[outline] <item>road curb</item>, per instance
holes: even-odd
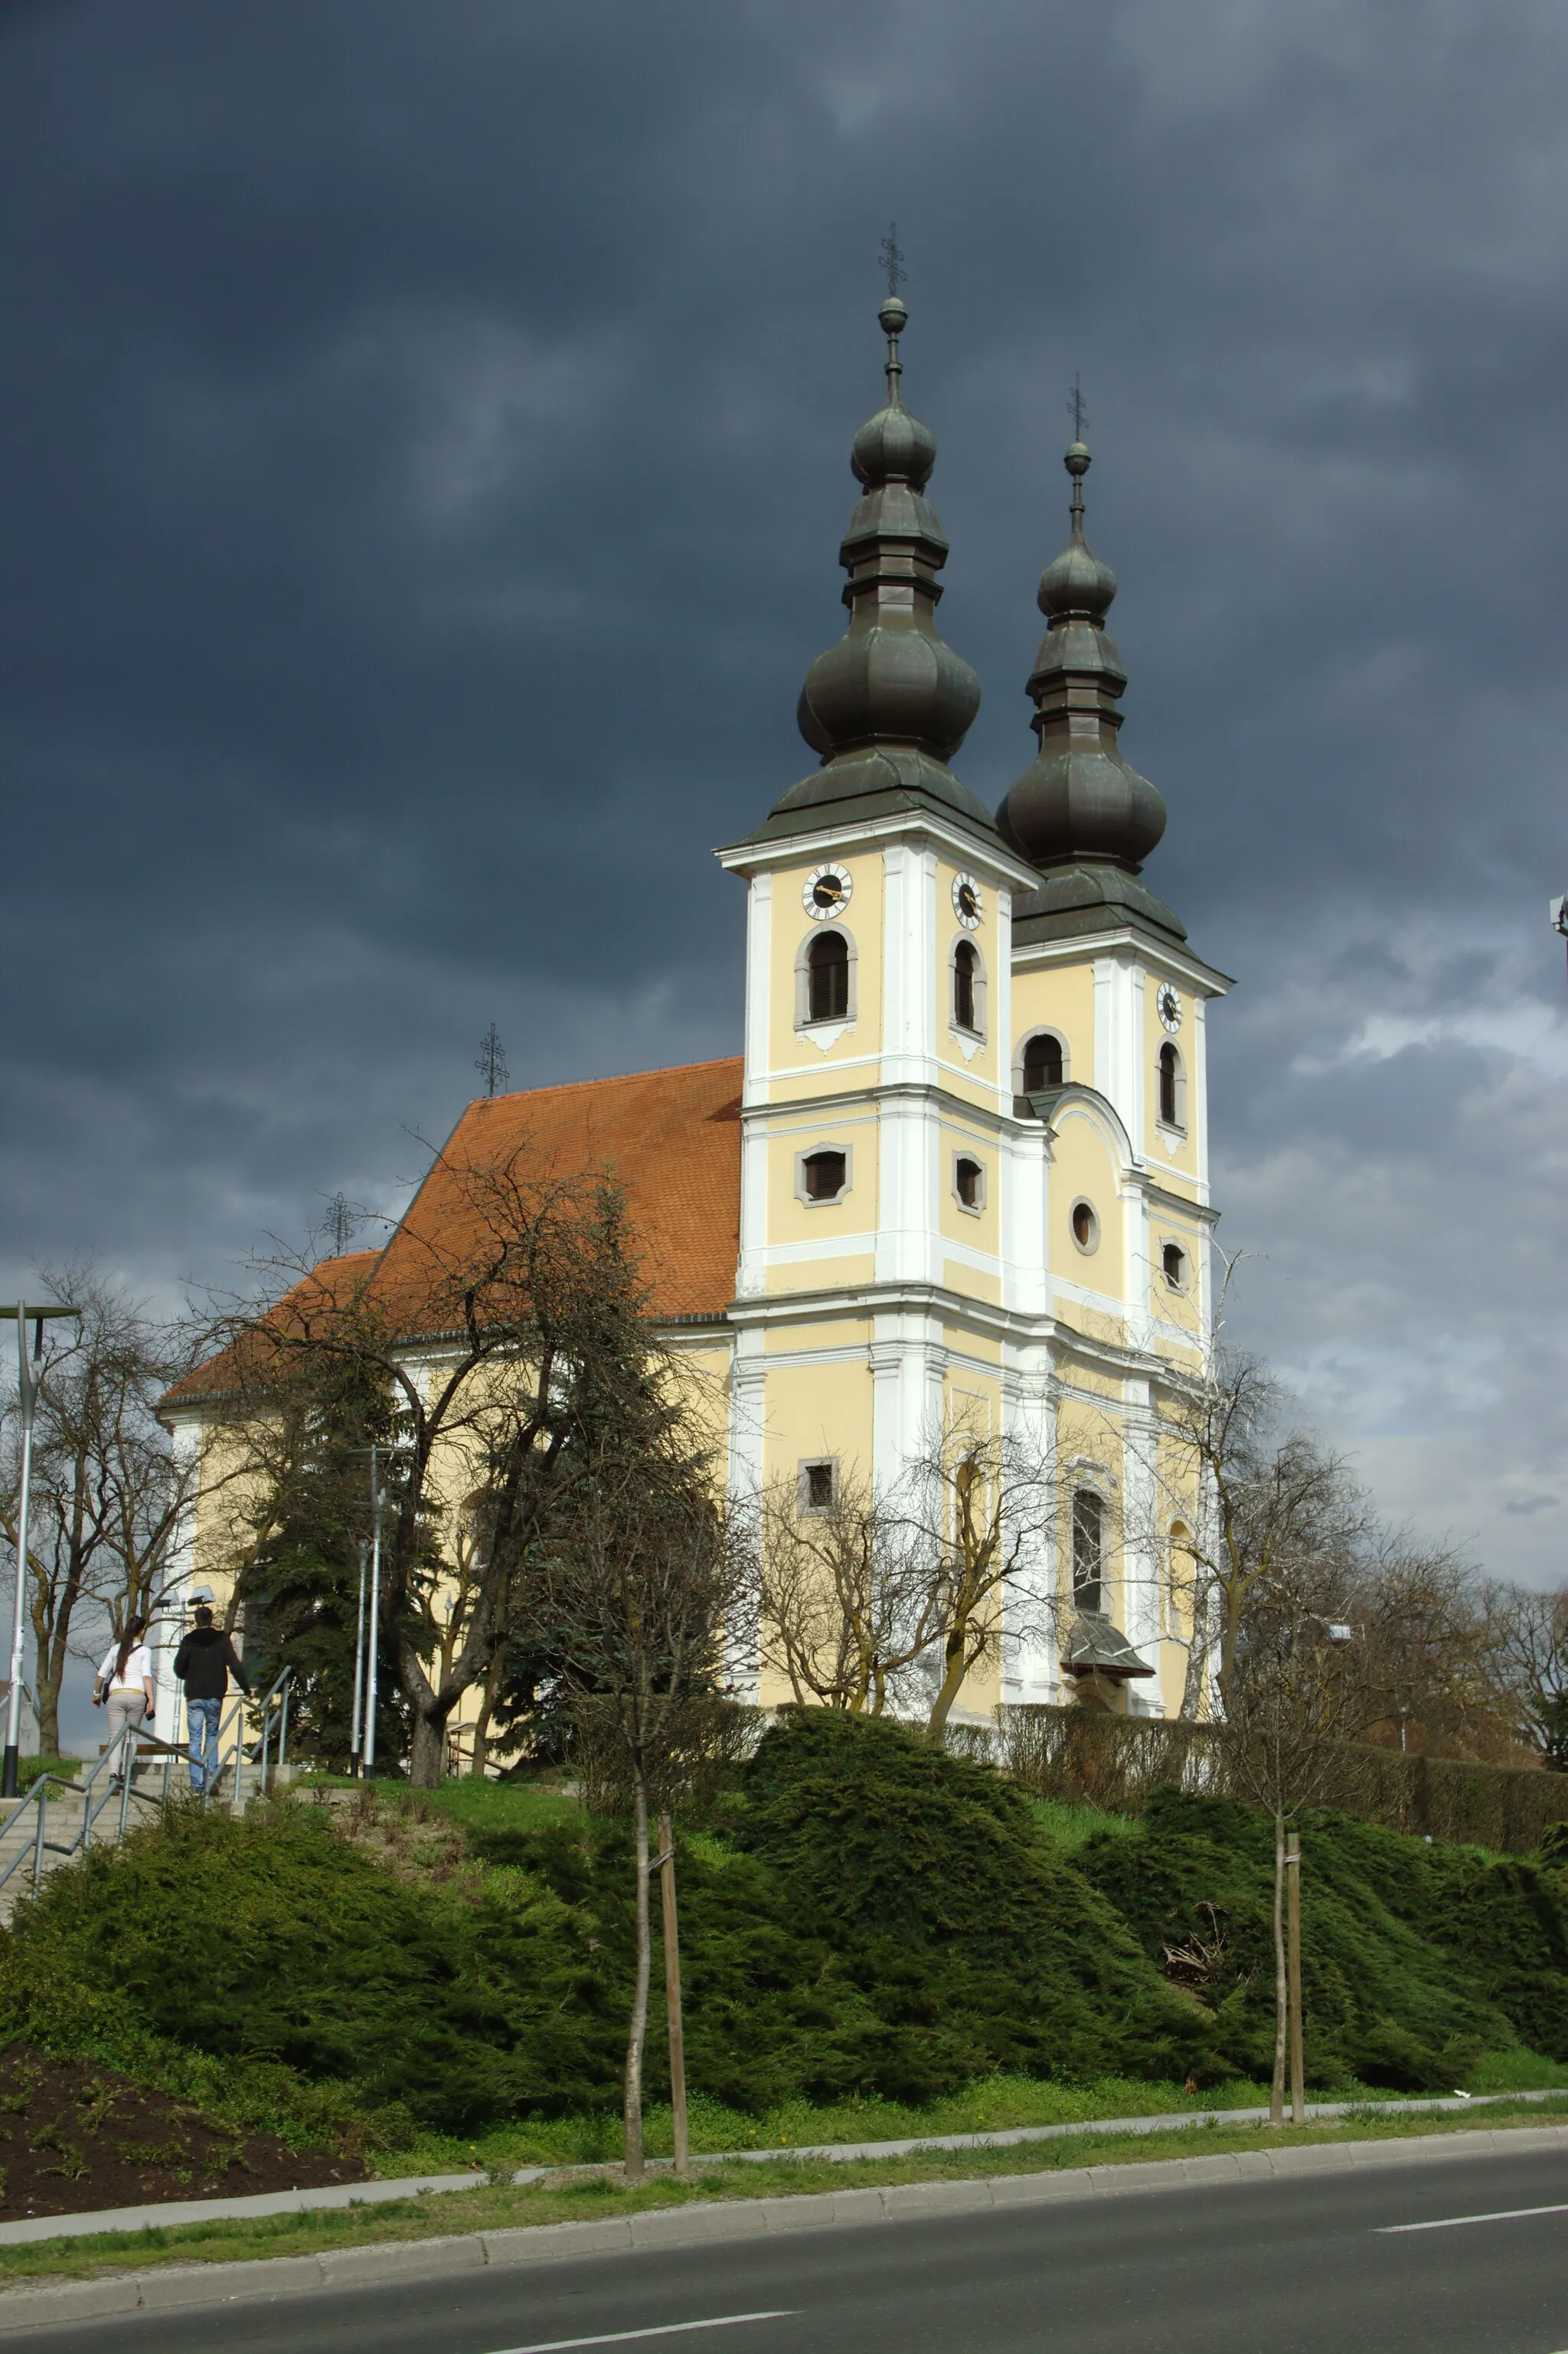
[[[371,2178],[364,2182],[190,2201],[156,2202],[141,2207],[23,2219],[0,2223],[0,2245],[246,2217],[258,2217],[397,2200],[426,2192],[442,2194],[471,2190],[487,2178],[471,2169],[458,2174]],[[882,2162],[931,2151],[988,2150],[1110,2133],[1137,2137],[1196,2126],[1263,2127],[1267,2113],[1253,2108],[1224,2110],[1203,2109],[861,2143],[807,2145],[699,2154],[694,2165],[776,2162],[780,2157],[839,2163]],[[1391,2115],[1470,2112],[1502,2101],[1527,2102],[1562,2097],[1551,2091],[1397,2100],[1379,2104],[1379,2113]],[[1305,2116],[1308,2123],[1331,2122],[1358,2112],[1358,2104],[1340,2102],[1306,2105]],[[512,2170],[510,2180],[517,2188],[542,2179],[550,2168],[535,2164]],[[560,2173],[598,2173],[599,2167],[554,2168]],[[668,2160],[655,2160],[655,2171],[667,2167]]]
[[[591,2221],[515,2227],[411,2242],[382,2243],[313,2255],[215,2264],[169,2265],[59,2285],[0,2290],[0,2334],[138,2311],[223,2305],[327,2288],[421,2282],[462,2271],[503,2268],[874,2222],[964,2215],[1262,2180],[1555,2149],[1568,2155],[1568,2124],[1397,2140],[1230,2153],[971,2179],[926,2182],[689,2205]]]

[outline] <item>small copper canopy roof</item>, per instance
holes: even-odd
[[[1075,1617],[1068,1628],[1061,1649],[1061,1663],[1065,1671],[1075,1676],[1096,1674],[1126,1680],[1152,1677],[1157,1671],[1141,1659],[1126,1638],[1103,1613],[1084,1611]]]

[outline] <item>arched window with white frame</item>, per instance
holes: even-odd
[[[950,993],[950,1019],[953,1029],[972,1037],[984,1036],[986,1023],[986,975],[981,953],[973,940],[961,936],[955,941],[949,955]]]
[[[814,929],[802,943],[796,960],[796,1023],[798,1029],[854,1021],[856,948],[852,935],[841,925]]]
[[[1180,1132],[1186,1129],[1185,1076],[1180,1050],[1173,1042],[1167,1040],[1161,1044],[1157,1055],[1157,1087],[1158,1119],[1162,1127]]]
[[[1032,1095],[1059,1088],[1065,1082],[1066,1064],[1063,1039],[1054,1031],[1041,1030],[1033,1034],[1025,1040],[1021,1057],[1020,1075],[1021,1093]]]

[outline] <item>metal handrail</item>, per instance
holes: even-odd
[[[34,1830],[0,1871],[0,1889],[30,1855],[34,1893],[40,1887],[46,1852],[68,1858],[88,1848],[100,1818],[118,1795],[119,1814],[113,1838],[117,1845],[125,1839],[131,1798],[147,1799],[152,1794],[133,1789],[136,1756],[149,1748],[164,1758],[160,1803],[167,1805],[175,1764],[185,1755],[177,1743],[164,1742],[128,1724],[104,1751],[90,1772],[79,1778],[40,1774],[1,1829],[7,1833],[21,1822],[28,1807],[36,1811]],[[249,1759],[260,1758],[260,1789],[264,1796],[270,1777],[285,1766],[291,1667],[285,1667],[256,1705],[260,1714],[260,1741],[250,1744]],[[238,1727],[231,1749],[225,1755],[220,1729],[217,1767],[205,1783],[202,1797],[206,1806],[229,1762],[235,1767],[233,1804],[243,1804],[246,1752],[245,1713],[250,1703],[240,1697],[224,1724]],[[81,1801],[81,1819],[73,1838],[64,1842],[47,1838],[51,1787]],[[275,1762],[269,1757],[274,1702],[277,1706],[278,1744]],[[95,1787],[105,1776],[104,1787],[95,1796]]]
[[[271,1775],[285,1766],[290,1690],[293,1672],[291,1666],[285,1666],[258,1702],[240,1696],[219,1725],[217,1765],[203,1788],[203,1805],[207,1804],[230,1765],[234,1767],[232,1803],[236,1808],[243,1804],[245,1766],[260,1760],[260,1793],[265,1796]],[[260,1718],[260,1738],[246,1744],[246,1712],[254,1706]],[[279,1742],[276,1761],[269,1761],[273,1702],[279,1703]],[[225,1750],[225,1734],[233,1730],[232,1744]]]
[[[33,1839],[19,1844],[16,1852],[0,1872],[2,1887],[30,1852],[33,1862],[32,1885],[36,1893],[40,1883],[45,1852],[55,1852],[69,1857],[90,1842],[95,1823],[115,1797],[117,1782],[121,1808],[115,1842],[125,1836],[137,1729],[125,1725],[89,1774],[80,1779],[40,1774],[4,1826],[7,1831],[19,1823],[29,1806],[35,1808],[37,1819]],[[82,1799],[82,1819],[75,1837],[64,1844],[46,1838],[50,1786]],[[111,1773],[102,1793],[94,1800],[91,1795],[96,1783],[116,1761],[126,1768],[118,1777]],[[166,1793],[169,1768],[166,1762],[164,1777]]]

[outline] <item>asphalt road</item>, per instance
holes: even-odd
[[[1547,2153],[1355,2174],[1139,2193],[1069,2206],[852,2226],[781,2237],[490,2271],[377,2290],[358,2287],[49,2327],[5,2342],[83,2354],[533,2354],[538,2349],[624,2342],[633,2354],[1568,2354],[1568,2162]]]

